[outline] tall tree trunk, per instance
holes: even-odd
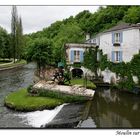
[[[11,27],[11,36],[12,46],[13,52],[14,64],[15,62],[16,57],[18,60],[21,60],[22,51],[23,43],[23,32],[22,23],[21,16],[19,19],[18,16],[17,10],[16,6],[13,6],[12,8],[12,12]]]

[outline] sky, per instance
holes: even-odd
[[[66,18],[69,18],[70,16],[74,16],[80,12],[84,10],[88,10],[92,13],[94,13],[100,7],[98,6],[17,6],[18,11],[18,15],[22,17],[23,30],[25,34],[34,32],[39,31],[46,27],[47,27],[53,23],[58,20],[62,20]],[[12,6],[0,6],[0,26],[4,28],[9,32],[10,32],[11,28],[11,12]]]

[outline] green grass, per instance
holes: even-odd
[[[20,60],[22,61],[17,61],[16,63],[12,63],[8,64],[5,63],[5,65],[0,65],[0,68],[7,68],[19,66],[23,64],[26,64],[26,61],[24,60]],[[4,63],[3,62],[3,64],[4,64]]]
[[[5,105],[10,108],[18,111],[27,111],[42,110],[46,108],[49,109],[53,108],[63,103],[64,103],[64,101],[60,99],[56,99],[48,97],[42,97],[30,96],[27,91],[26,89],[22,89],[18,91],[10,94],[7,97],[6,95],[5,101]]]
[[[84,86],[84,79],[80,78],[82,79],[71,79],[71,85],[79,85]],[[87,84],[86,88],[95,89],[96,87],[96,85],[92,82],[88,80],[87,79]],[[68,84],[68,82],[65,83]]]
[[[50,91],[45,91],[41,90],[38,92],[40,92],[38,96],[31,96],[27,91],[27,89],[22,89],[18,91],[10,94],[7,97],[6,95],[5,102],[4,100],[6,106],[12,109],[19,111],[31,111],[47,109],[51,109],[66,102],[66,103],[79,102],[84,102],[88,99],[87,98],[80,96],[72,96],[56,92]]]

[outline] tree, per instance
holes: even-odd
[[[130,91],[134,88],[135,83],[134,85],[133,76],[132,78],[133,74],[131,70],[131,63],[127,63],[121,62],[123,63],[117,63],[119,64],[112,63],[112,66],[110,68],[111,71],[117,73],[115,74],[119,75],[120,79],[118,85],[117,85],[119,89],[131,90]]]
[[[108,68],[110,63],[107,58],[107,54],[103,54],[102,50],[98,51],[99,53],[100,60],[99,64],[99,68],[103,71],[107,68]]]
[[[18,20],[17,27],[17,32],[16,30],[17,38],[17,57],[20,61],[23,53],[23,47],[24,45],[23,42],[24,44],[23,40],[24,42],[23,33],[22,21],[21,16]]]
[[[42,38],[38,39],[34,40],[34,41],[28,49],[27,58],[29,60],[35,61],[37,64],[37,68],[39,78],[41,76],[41,72],[43,72],[46,66],[47,65],[51,65],[52,54],[51,45],[51,44],[49,40],[45,38]]]
[[[123,19],[125,22],[132,23],[139,23],[140,21],[140,7],[138,6],[134,6],[130,8],[129,8],[125,15]]]
[[[138,77],[138,81],[140,85],[140,51],[138,54],[134,55],[130,63],[131,65],[131,67],[130,67],[133,74],[133,75]]]
[[[16,6],[13,6],[12,8],[12,12],[11,27],[11,41],[13,53],[14,63],[16,58],[20,60],[21,58],[22,53],[23,41],[23,32],[22,23],[21,16],[19,19],[18,16],[17,10]]]
[[[12,13],[11,26],[11,38],[12,44],[13,52],[14,64],[15,62],[17,50],[17,29],[18,17],[17,10],[16,6],[13,6],[12,9]]]
[[[95,77],[96,79],[98,76],[97,71],[99,67],[99,64],[97,60],[97,52],[98,48],[89,48],[84,54],[84,60],[83,65],[87,68],[91,70],[93,73],[94,71]]]
[[[0,57],[3,58],[10,58],[11,56],[10,39],[10,36],[8,34],[6,30],[1,27],[0,28]]]
[[[77,23],[69,22],[71,23],[67,23],[66,25],[61,26],[61,29],[57,35],[58,36],[56,36],[52,39],[53,45],[52,43],[53,47],[53,52],[56,65],[59,62],[64,60],[65,59],[64,54],[64,45],[65,43],[69,43],[73,42],[78,43],[83,42],[84,38],[83,37],[83,32],[79,26],[78,27]]]
[[[77,22],[78,23],[79,23],[80,28],[86,33],[90,33],[90,25],[91,21],[90,23],[89,20],[92,15],[88,10],[85,10],[76,15],[75,19]]]

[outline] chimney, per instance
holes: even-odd
[[[88,33],[86,33],[86,41],[90,39],[90,34]]]

